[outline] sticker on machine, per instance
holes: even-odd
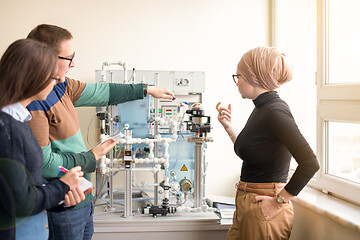
[[[184,164],[181,169],[180,171],[188,171],[188,170],[185,164]]]

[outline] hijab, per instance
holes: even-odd
[[[259,47],[252,49],[245,53],[238,64],[237,69],[238,73],[248,82],[253,85],[260,86],[265,89],[269,90],[273,90],[277,88],[284,83],[290,81],[292,78],[292,68],[287,59],[284,53],[281,52],[275,48],[271,47]]]

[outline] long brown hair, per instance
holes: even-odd
[[[45,44],[31,39],[20,39],[11,44],[0,59],[0,109],[6,106],[29,98],[37,94],[45,88],[52,80],[52,78],[56,72],[57,56],[51,48]]]
[[[28,34],[27,38],[30,39],[34,39],[41,42],[45,43],[51,47],[57,54],[59,54],[61,49],[61,43],[66,40],[69,40],[73,38],[72,34],[66,29],[62,28],[58,26],[46,24],[41,24],[36,27]]]

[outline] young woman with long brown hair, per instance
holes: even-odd
[[[31,39],[20,39],[10,45],[3,55],[0,61],[0,239],[48,239],[47,215],[44,210],[63,207],[61,203],[63,199],[67,205],[74,205],[85,199],[84,193],[78,188],[83,174],[80,167],[75,167],[62,177],[49,183],[42,178],[43,155],[40,146],[26,122],[32,118],[26,107],[34,100],[44,100],[59,80],[54,74],[56,73],[57,56],[47,45]]]

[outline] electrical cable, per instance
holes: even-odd
[[[87,133],[87,143],[92,146],[95,146],[99,144],[101,142],[99,142],[95,144],[91,143],[89,139],[89,134],[90,128],[92,124],[92,122],[97,115],[97,112],[92,118],[88,126]]]
[[[184,112],[180,122],[179,129],[180,133],[183,138],[184,140],[185,138],[182,133],[182,124],[185,113],[186,112]]]
[[[181,126],[183,122],[183,117],[184,119],[185,112],[184,112],[180,122],[179,129],[179,131],[183,139],[186,139],[191,137],[193,136],[184,137],[183,132],[182,134]]]

